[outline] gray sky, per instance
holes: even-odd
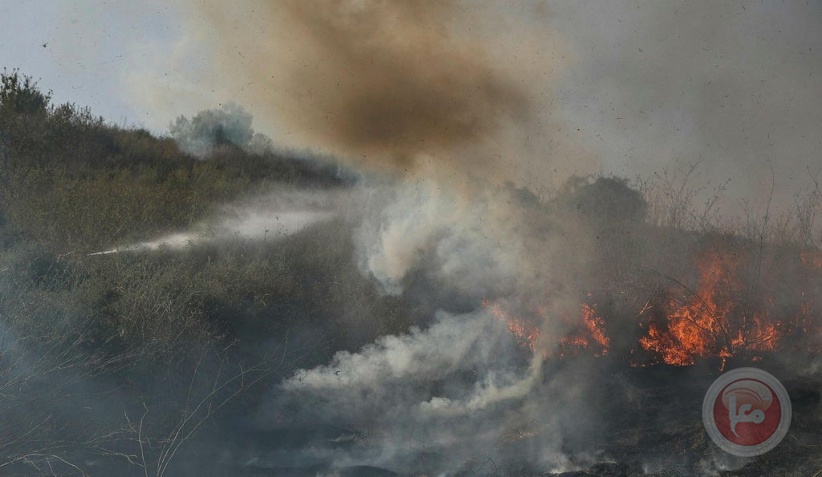
[[[125,85],[131,70],[142,61],[150,65],[154,60],[146,57],[146,53],[162,50],[161,46],[177,42],[181,32],[175,25],[179,23],[179,12],[154,1],[139,2],[74,1],[28,0],[24,2],[0,0],[0,67],[16,68],[38,80],[42,89],[53,90],[55,102],[72,102],[92,108],[93,112],[115,123],[139,124],[160,127],[169,120],[150,117],[151,112],[139,107],[140,101]]]
[[[770,187],[770,163],[775,170],[777,194],[784,201],[794,192],[808,185],[807,167],[819,171],[822,161],[822,2],[696,1],[643,2],[634,0],[582,1],[559,11],[557,27],[574,39],[576,55],[561,94],[570,121],[589,132],[588,138],[604,158],[609,170],[632,177],[676,160],[683,162],[701,161],[703,173],[717,181],[731,179],[731,192],[741,197],[762,197]]]
[[[472,24],[485,30],[480,38],[501,62],[507,59],[497,51],[503,47],[511,59],[541,50],[552,52],[545,64],[524,76],[548,113],[542,116],[543,134],[554,139],[536,144],[561,159],[540,157],[539,148],[531,147],[527,163],[550,168],[560,164],[579,173],[598,171],[632,177],[670,165],[701,161],[701,178],[718,183],[730,178],[732,198],[763,197],[770,183],[771,166],[775,172],[778,200],[789,204],[794,193],[809,186],[806,170],[822,168],[822,1],[714,1],[575,0],[519,3],[480,2],[484,17]],[[261,80],[214,56],[217,43],[231,49],[233,39],[190,2],[76,0],[23,2],[0,0],[0,67],[17,68],[40,80],[41,88],[54,90],[54,99],[86,105],[112,122],[140,125],[161,133],[178,113],[188,115],[233,99],[254,113],[258,127],[281,143],[297,146],[275,111],[237,86]],[[241,37],[246,24],[258,29],[251,11],[238,14],[234,29]],[[237,61],[255,61],[245,42]],[[578,146],[550,147],[560,135]],[[534,72],[550,70],[550,78],[542,85]],[[523,4],[546,11],[546,15],[533,16]],[[238,10],[251,9],[255,2],[239,2]],[[264,44],[260,50],[280,49],[279,44]]]

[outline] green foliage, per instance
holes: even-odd
[[[39,90],[35,81],[30,77],[20,74],[18,70],[9,71],[5,70],[0,75],[0,115],[5,116],[12,114],[25,114],[29,115],[38,114],[46,114],[51,97],[51,92],[44,93]]]
[[[195,429],[239,390],[248,389],[255,368],[259,380],[273,361],[280,367],[287,352],[304,360],[307,353],[292,350],[295,335],[309,327],[325,331],[323,343],[310,343],[311,359],[323,359],[341,347],[355,348],[383,333],[401,331],[409,327],[408,307],[396,297],[381,297],[356,268],[349,224],[335,223],[310,228],[293,237],[257,242],[235,240],[228,244],[195,246],[181,251],[92,255],[88,253],[186,228],[204,220],[224,203],[284,186],[329,187],[344,185],[335,167],[275,154],[267,137],[246,135],[246,149],[222,142],[220,133],[207,161],[183,152],[173,138],[156,138],[147,131],[113,127],[83,108],[70,104],[51,106],[51,94],[38,91],[36,83],[16,72],[3,74],[0,107],[0,336],[2,351],[0,398],[4,428],[0,433],[0,466],[17,475],[28,465],[50,467],[58,462],[77,470],[68,460],[75,448],[113,448],[122,457],[110,422],[93,422],[88,418],[119,419],[131,404],[148,402],[156,421],[166,423],[176,410],[184,429]],[[97,386],[110,382],[128,391],[126,409],[111,407],[111,415],[82,401],[84,392],[98,392]],[[157,449],[180,444],[179,435],[158,433],[140,417],[136,443]],[[223,388],[218,384],[231,381],[221,360],[216,366],[201,366],[203,355],[232,360],[239,371],[238,386]],[[209,381],[200,414],[190,412],[193,376]],[[81,424],[67,424],[56,418],[65,410]],[[87,376],[107,374],[86,390]],[[175,410],[175,395],[184,403]]]
[[[251,126],[253,117],[240,106],[233,103],[228,103],[217,109],[205,110],[200,112],[191,119],[181,115],[170,125],[169,130],[171,137],[175,139],[182,149],[197,156],[205,156],[212,152],[215,147],[229,144],[243,148],[248,146],[255,134]]]
[[[32,79],[14,71],[0,75],[0,285],[0,306],[5,320],[24,333],[45,337],[77,327],[88,331],[86,345],[113,354],[141,351],[164,360],[183,348],[196,353],[197,346],[222,340],[234,327],[228,317],[272,313],[266,305],[274,297],[284,300],[299,296],[289,279],[301,280],[284,255],[255,255],[266,263],[239,259],[248,244],[235,246],[230,259],[222,252],[195,252],[173,256],[134,255],[91,257],[87,253],[189,227],[207,217],[220,204],[285,184],[332,186],[341,184],[335,172],[298,159],[256,154],[234,147],[220,147],[209,161],[198,160],[181,150],[172,138],[157,138],[144,130],[131,130],[110,126],[88,109],[69,104],[50,106],[51,93],[42,93]],[[251,140],[250,115],[224,107],[224,116],[202,113],[191,122],[218,141],[239,139],[246,144]],[[202,128],[222,121],[223,132]]]
[[[28,240],[33,240],[56,254],[88,252],[130,240],[146,239],[158,234],[189,226],[205,217],[216,205],[283,183],[309,185],[335,185],[341,183],[332,172],[297,159],[268,155],[262,156],[236,149],[222,149],[209,161],[199,161],[180,151],[173,139],[157,139],[144,130],[127,130],[109,126],[86,110],[67,103],[51,110],[36,123],[30,121],[27,128],[19,128],[9,122],[0,123],[0,135],[6,148],[0,147],[0,216]]]
[[[305,230],[300,236],[273,242],[248,242],[239,238],[229,243],[196,246],[182,251],[155,252],[150,254],[117,254],[73,259],[74,273],[84,277],[74,293],[82,303],[81,307],[94,315],[97,342],[107,350],[150,350],[149,359],[164,359],[195,352],[204,343],[241,343],[252,346],[310,325],[321,328],[340,345],[357,347],[381,334],[406,330],[411,319],[404,311],[408,307],[400,298],[382,296],[356,267],[350,227],[340,223]]]

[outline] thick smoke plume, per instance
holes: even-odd
[[[385,293],[407,296],[431,312],[422,316],[420,325],[405,333],[384,336],[359,350],[338,352],[329,364],[297,372],[272,391],[271,406],[262,406],[255,424],[270,432],[298,435],[310,434],[313,444],[287,456],[276,454],[260,466],[293,466],[330,465],[330,469],[348,469],[368,464],[401,472],[437,471],[448,474],[478,467],[488,458],[500,464],[525,463],[544,469],[560,470],[586,464],[586,458],[570,457],[587,430],[600,418],[582,401],[592,383],[572,377],[579,371],[544,369],[544,355],[556,353],[559,340],[578,319],[566,313],[577,308],[596,251],[583,223],[541,203],[531,194],[509,186],[479,188],[478,183],[446,188],[442,180],[421,180],[371,187],[361,192],[353,221],[358,224],[355,243],[361,271],[375,280]],[[524,312],[536,309],[541,335],[530,348],[522,346],[511,333],[508,322],[493,314],[489,303]],[[575,412],[559,411],[574,402]],[[519,442],[539,432],[540,437]]]
[[[495,131],[498,122],[508,117],[526,117],[530,109],[524,89],[506,74],[489,64],[485,52],[470,43],[453,38],[445,20],[455,17],[455,5],[447,3],[420,4],[404,2],[382,2],[371,4],[340,2],[331,6],[318,2],[286,2],[273,8],[270,2],[262,14],[278,17],[292,25],[293,38],[289,43],[300,48],[299,55],[311,64],[308,68],[295,68],[284,75],[287,90],[301,89],[308,92],[313,108],[302,104],[292,119],[301,129],[316,129],[317,138],[349,152],[392,156],[404,166],[419,152],[428,150],[432,152],[475,141]]]
[[[564,55],[562,40],[536,26],[548,15],[541,6],[529,3],[516,7],[514,15],[499,16],[496,6],[473,2],[342,1],[338,2],[291,1],[279,2],[257,0],[239,8],[219,2],[196,2],[189,29],[213,47],[212,61],[218,86],[234,91],[244,104],[255,104],[255,115],[269,118],[287,142],[323,148],[368,166],[400,172],[425,171],[443,175],[458,169],[502,181],[551,183],[556,168],[562,176],[574,172],[590,172],[593,164],[563,124],[553,103],[551,87]]]

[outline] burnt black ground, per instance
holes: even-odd
[[[712,361],[688,367],[655,366],[643,368],[632,368],[616,362],[591,357],[546,364],[545,381],[570,366],[587,370],[594,379],[586,398],[598,410],[598,433],[588,428],[580,429],[584,439],[569,439],[565,450],[575,464],[563,472],[548,472],[527,462],[498,462],[483,456],[487,449],[477,449],[477,459],[466,461],[460,471],[437,472],[437,461],[444,461],[448,450],[411,454],[419,463],[419,472],[406,472],[364,464],[340,467],[327,458],[358,446],[369,446],[369,436],[354,427],[347,429],[329,426],[265,428],[256,427],[248,420],[254,416],[253,409],[239,405],[216,417],[191,446],[183,448],[166,475],[185,475],[254,477],[271,476],[321,476],[364,477],[440,475],[469,476],[576,477],[701,476],[734,477],[815,477],[822,469],[822,377],[792,374],[789,368],[765,362],[755,364],[780,378],[791,397],[793,417],[789,434],[775,449],[758,457],[743,459],[726,454],[713,444],[702,426],[701,407],[705,392],[720,373]],[[143,475],[140,468],[128,465],[122,458],[77,454],[73,459],[84,464],[89,475]],[[528,437],[512,439],[501,438],[494,446],[510,457],[539,442],[540,434],[557,430],[535,427]],[[34,473],[32,467],[22,464],[4,469],[3,475],[51,475]],[[728,363],[729,368],[751,363]],[[264,401],[256,401],[255,406],[265,406]],[[237,402],[247,405],[255,400]]]
[[[562,473],[533,475],[552,475],[565,477],[663,475],[691,476],[714,475],[724,477],[803,476],[812,477],[822,470],[822,378],[793,376],[784,368],[772,365],[769,370],[781,379],[791,399],[793,415],[789,433],[775,449],[760,456],[744,459],[725,454],[713,444],[704,429],[701,420],[701,407],[704,393],[719,373],[709,368],[691,367],[681,368],[658,366],[630,370],[621,375],[611,375],[614,382],[633,388],[639,397],[634,403],[614,403],[614,418],[608,425],[609,438],[602,440],[602,451],[612,462],[598,464],[583,470]]]
[[[726,454],[713,444],[703,427],[701,413],[702,402],[706,391],[719,374],[714,362],[688,367],[655,366],[644,368],[630,368],[592,359],[586,365],[600,377],[589,398],[601,411],[600,417],[608,416],[598,434],[594,437],[585,429],[589,439],[584,442],[569,442],[568,453],[597,453],[599,462],[593,464],[580,457],[577,470],[553,473],[534,468],[525,463],[500,463],[480,458],[466,463],[462,471],[445,475],[472,476],[549,476],[580,477],[691,476],[714,475],[720,477],[800,476],[812,477],[822,469],[822,378],[790,375],[788,370],[775,366],[761,366],[780,376],[791,398],[794,419],[787,437],[773,450],[755,458],[740,458]],[[242,441],[246,457],[232,475],[274,476],[333,475],[348,476],[437,475],[435,466],[421,465],[420,472],[408,473],[368,466],[338,468],[320,459],[308,466],[288,465],[289,450],[295,450],[308,445],[344,448],[345,443],[331,444],[333,438],[347,431],[333,428],[283,429],[244,435],[240,429],[236,437]],[[510,456],[529,445],[529,439],[538,439],[540,430],[531,437],[498,443],[498,447],[508,447]],[[428,459],[421,457],[419,462],[433,462],[438,457],[432,454]],[[560,370],[548,368],[545,379]],[[367,445],[367,436],[361,436],[363,444]],[[747,363],[728,363],[733,366]]]

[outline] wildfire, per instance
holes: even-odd
[[[766,293],[781,277],[751,277],[751,263],[742,252],[719,247],[696,257],[696,284],[694,288],[672,279],[669,289],[646,301],[640,312],[642,332],[637,341],[619,348],[630,354],[629,360],[632,366],[663,364],[688,367],[701,359],[716,358],[721,360],[723,369],[727,359],[741,357],[759,362],[766,351],[783,350],[822,353],[822,329],[814,311],[814,289],[779,289],[780,300]],[[612,338],[608,333],[621,323],[610,320],[609,327],[590,295],[576,310],[556,311],[543,304],[523,316],[515,316],[502,305],[485,300],[482,304],[495,318],[503,323],[519,345],[533,352],[540,351],[545,359],[552,357],[561,359],[585,355],[597,357],[610,356]],[[568,330],[563,336],[548,336],[540,328],[541,318],[550,315]],[[804,255],[798,257],[807,268],[815,269],[817,264]],[[632,332],[616,332],[620,336],[637,336]],[[760,282],[768,280],[772,282],[766,285]],[[794,304],[786,307],[785,302]]]
[[[735,276],[740,263],[738,256],[713,252],[705,255],[700,262],[700,276],[698,290],[686,292],[686,299],[671,299],[665,308],[665,318],[649,324],[646,334],[640,338],[640,345],[647,351],[657,354],[665,364],[684,366],[693,364],[697,359],[715,356],[724,359],[734,356],[743,351],[761,351],[774,349],[779,337],[777,330],[779,322],[771,320],[760,311],[753,312],[751,303],[740,303],[740,297],[744,296],[742,283]]]
[[[594,356],[606,356],[608,352],[610,341],[604,330],[604,322],[600,316],[598,316],[594,307],[587,304],[582,304],[580,311],[583,326],[574,333],[568,336],[564,337],[560,340],[560,357],[578,354],[581,349],[589,349],[592,343],[596,344],[594,351]]]
[[[583,303],[580,310],[582,325],[575,327],[573,332],[559,340],[560,345],[559,358],[578,354],[580,350],[590,348],[594,342],[593,354],[598,357],[607,355],[610,341],[604,330],[604,321],[598,316],[594,307]],[[537,350],[538,343],[542,336],[538,326],[526,319],[510,315],[503,310],[499,304],[484,300],[482,303],[483,307],[487,308],[495,318],[505,323],[509,331],[520,345],[526,347],[533,352]],[[548,358],[547,353],[543,353],[543,357]]]
[[[584,304],[583,303],[582,308],[583,319],[586,327],[594,340],[602,349],[602,355],[607,355],[610,341],[604,330],[604,322],[602,318],[596,314],[596,310],[591,306]]]
[[[536,325],[521,318],[510,316],[496,303],[491,303],[487,300],[482,300],[482,306],[488,309],[495,318],[507,324],[508,331],[512,334],[519,345],[526,347],[533,352],[536,350],[537,343],[541,336],[540,330]]]

